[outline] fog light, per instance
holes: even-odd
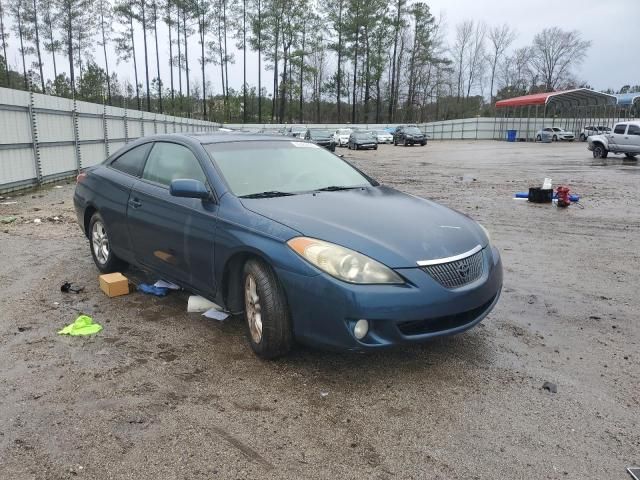
[[[359,340],[363,339],[367,334],[369,329],[369,323],[366,319],[362,319],[357,321],[354,327],[354,336]]]

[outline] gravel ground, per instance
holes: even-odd
[[[260,361],[250,352],[240,320],[217,322],[186,312],[187,293],[175,293],[163,299],[138,294],[110,299],[100,292],[88,245],[75,222],[72,204],[72,183],[9,197],[17,204],[0,205],[0,217],[16,215],[16,222],[0,226],[0,477],[4,479],[115,478],[146,479],[344,478],[487,479],[624,479],[626,467],[640,463],[640,336],[639,313],[640,164],[619,159],[593,160],[583,144],[512,144],[492,142],[435,142],[423,148],[383,146],[376,152],[339,151],[369,174],[398,189],[435,200],[469,214],[487,226],[503,256],[505,280],[502,298],[493,313],[471,332],[417,346],[368,355],[330,353],[299,348],[286,358],[273,362]],[[540,183],[545,175],[583,195],[583,206],[564,209],[512,200],[513,193]],[[89,339],[60,337],[55,332],[81,312],[89,314],[106,328]],[[84,294],[62,294],[58,288],[65,279],[86,286]],[[557,394],[541,388],[545,380],[557,384]]]

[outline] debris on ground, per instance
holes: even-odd
[[[119,272],[100,275],[99,280],[101,289],[108,297],[114,297],[129,294],[129,283],[127,278]]]
[[[0,219],[0,223],[5,224],[9,224],[15,222],[17,218],[14,216],[6,216],[8,217],[3,217]]]
[[[65,281],[61,286],[60,288],[61,292],[65,293],[69,293],[70,292],[78,294],[84,291],[85,287],[83,286],[75,286],[71,283],[67,281]]]
[[[162,288],[167,288],[171,290],[181,290],[182,288],[178,285],[168,281],[163,280],[159,280],[152,286]]]
[[[56,333],[63,335],[78,336],[93,335],[103,330],[101,325],[93,321],[92,317],[85,315],[80,315],[74,322],[66,326],[61,330]]]
[[[209,310],[219,308],[216,304],[208,300],[203,297],[196,295],[191,295],[188,300],[187,312],[192,313],[203,313]]]
[[[16,201],[7,201],[3,202],[0,202],[0,205],[13,205],[19,203]]]
[[[143,283],[137,285],[137,290],[143,293],[153,295],[160,297],[166,296],[170,291],[170,289],[166,287],[159,287],[154,285]]]
[[[217,308],[211,308],[203,313],[202,315],[208,318],[215,320],[222,321],[226,319],[229,315],[229,314]]]
[[[545,381],[543,385],[542,384],[542,389],[545,390],[549,391],[551,393],[557,393],[557,386],[556,384],[551,382]]]
[[[329,392],[323,391],[322,392],[321,390],[320,395],[322,398],[326,398],[329,394]]]
[[[41,222],[41,219],[39,218],[35,218],[33,221],[33,223],[38,224],[42,223]]]

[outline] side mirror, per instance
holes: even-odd
[[[176,179],[171,182],[170,187],[170,195],[177,197],[208,199],[212,196],[205,186],[201,181],[192,179]]]

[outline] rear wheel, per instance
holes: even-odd
[[[258,356],[267,359],[272,359],[285,354],[291,349],[293,341],[291,322],[284,292],[274,272],[265,262],[255,259],[250,259],[244,266],[243,278],[245,309],[245,320],[247,325],[249,341],[252,349]]]
[[[635,160],[637,154],[633,153],[625,153],[625,157],[628,159]]]
[[[555,134],[552,138],[553,143],[554,142],[557,142],[558,140],[557,136]]]
[[[585,140],[586,142],[586,136],[584,134],[580,134],[580,138],[579,136],[580,141],[584,142]]]
[[[593,148],[593,157],[596,158],[602,159],[607,158],[608,154],[608,152],[604,147],[602,144],[595,144]]]
[[[104,221],[99,213],[95,212],[91,218],[89,225],[89,237],[92,255],[94,262],[101,273],[111,273],[121,271],[125,269],[127,264],[116,256],[112,250],[108,231]]]
[[[542,140],[541,135],[537,135],[536,137],[536,141],[539,142]]]

